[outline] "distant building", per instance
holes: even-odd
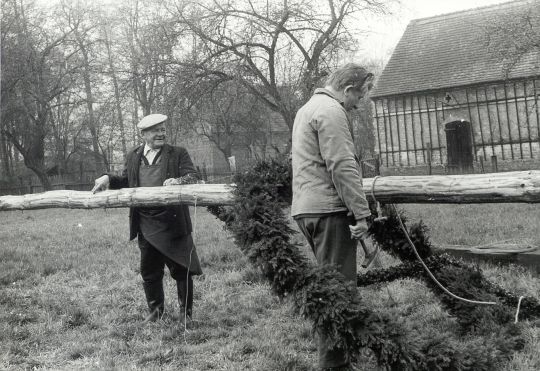
[[[277,113],[271,112],[268,118],[269,124],[264,132],[259,133],[255,139],[248,133],[240,132],[236,133],[231,155],[235,158],[236,171],[241,171],[257,161],[285,154],[290,140],[290,131],[281,116]],[[217,181],[221,178],[227,180],[231,172],[229,161],[213,142],[203,135],[198,135],[194,134],[188,138],[185,138],[178,143],[186,148],[192,158],[193,163],[198,167],[200,171],[206,173],[210,180]]]
[[[374,104],[377,147],[384,169],[389,173],[399,170],[412,173],[424,172],[428,165],[437,171],[451,173],[481,171],[482,165],[487,173],[492,170],[492,160],[497,160],[499,170],[540,168],[540,52],[538,48],[528,51],[509,69],[505,69],[505,61],[493,52],[493,45],[497,45],[496,39],[487,47],[487,26],[535,10],[539,17],[531,17],[535,27],[540,28],[540,0],[518,1],[415,20],[410,22],[371,94]]]

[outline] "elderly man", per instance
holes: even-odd
[[[164,294],[162,282],[165,264],[176,281],[182,318],[191,318],[193,301],[193,284],[192,275],[198,275],[202,272],[191,234],[192,228],[188,205],[130,208],[130,240],[137,237],[140,250],[140,271],[143,281],[143,286],[150,313],[145,321],[154,321],[161,318],[164,312]],[[148,187],[178,185],[197,182],[197,172],[185,148],[170,146],[165,143],[166,136],[165,123],[167,116],[160,114],[151,114],[143,118],[137,126],[145,143],[134,148],[127,153],[125,167],[121,176],[109,174],[96,179],[93,193],[109,188],[116,189],[131,187]]]
[[[319,264],[334,264],[349,282],[356,282],[357,265],[356,261],[357,239],[362,238],[367,229],[366,217],[370,216],[370,210],[362,189],[362,176],[355,154],[352,130],[348,112],[354,109],[370,88],[373,75],[360,66],[353,64],[347,64],[330,75],[324,88],[317,89],[312,97],[298,112],[295,118],[292,135],[293,197],[291,211],[293,216],[311,247]],[[331,349],[324,335],[319,334],[319,365],[324,370],[347,370],[351,368],[347,354],[342,349]],[[373,254],[366,259],[371,261]]]

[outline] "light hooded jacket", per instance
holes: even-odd
[[[341,103],[328,89],[317,89],[312,97],[296,114],[292,135],[292,149],[293,195],[291,213],[293,217],[301,216],[305,214],[322,214],[348,211],[352,213],[357,221],[371,215],[362,186],[362,179],[360,167],[355,157],[352,129],[348,115]]]

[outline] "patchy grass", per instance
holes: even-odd
[[[194,321],[186,331],[179,318],[174,281],[167,275],[165,280],[166,300],[166,315],[163,321],[143,325],[146,309],[138,265],[139,254],[136,242],[127,242],[127,210],[71,210],[57,209],[0,213],[0,369],[74,369],[255,370],[314,370],[317,363],[316,345],[311,332],[311,324],[292,313],[291,305],[287,300],[281,301],[269,291],[269,287],[234,244],[220,222],[200,207],[197,217],[195,239],[205,274],[195,279]],[[520,205],[432,206],[411,205],[406,207],[411,218],[422,217],[431,230],[433,243],[454,244],[475,244],[525,237],[537,239],[540,212],[539,208]],[[467,343],[467,339],[455,339],[453,319],[441,309],[433,295],[419,281],[403,280],[386,285],[369,287],[361,291],[362,298],[376,310],[401,316],[411,331],[427,331],[434,336],[448,336],[449,341]],[[483,264],[486,276],[510,290],[522,294],[539,296],[540,280],[525,269],[514,266],[498,266]],[[540,330],[532,326],[528,332],[526,349],[500,368],[511,370],[540,369]],[[373,360],[367,351],[361,363],[366,371],[375,369]],[[396,259],[383,255],[382,260],[384,266],[396,264]],[[310,257],[309,248],[303,247]]]

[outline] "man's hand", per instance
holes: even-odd
[[[361,219],[363,220],[357,220],[355,225],[349,225],[349,228],[351,232],[351,238],[356,239],[363,239],[366,234],[368,230],[366,219]]]
[[[182,183],[179,179],[175,178],[169,178],[164,181],[163,186],[169,186],[178,185],[182,185]]]
[[[110,183],[109,177],[108,175],[104,175],[95,180],[95,184],[93,188],[92,189],[92,193],[95,194],[95,193],[100,191],[107,190],[109,187],[109,181]]]
[[[199,183],[198,179],[196,175],[192,173],[190,173],[181,177],[175,178],[170,178],[165,180],[163,184],[163,186],[183,185],[188,184],[195,184]]]

